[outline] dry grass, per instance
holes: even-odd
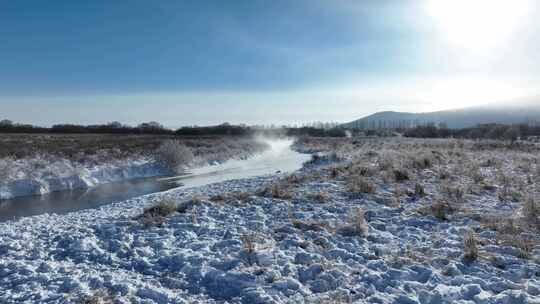
[[[218,160],[225,160],[234,157],[247,156],[264,150],[268,146],[251,138],[247,138],[231,136],[202,136],[195,137],[167,135],[127,135],[99,134],[0,134],[0,158],[10,158],[18,159],[40,155],[58,157],[80,162],[87,162],[91,161],[100,164],[107,161],[118,159],[124,159],[129,157],[153,155],[164,142],[171,140],[178,141],[192,150],[197,157]]]
[[[115,298],[111,295],[105,290],[100,289],[100,290],[95,291],[93,295],[81,297],[83,298],[78,301],[74,301],[77,303],[82,304],[111,304],[115,303]]]
[[[478,245],[478,241],[475,233],[471,230],[470,230],[466,232],[466,233],[463,240],[463,248],[464,254],[463,256],[465,261],[471,262],[477,260],[479,254]]]
[[[488,216],[490,215],[481,217],[481,223],[484,228],[492,230],[497,232],[501,234],[512,235],[517,235],[522,232],[521,227],[517,225],[516,220],[510,216]]]
[[[317,193],[309,195],[309,198],[319,203],[323,203],[327,202],[329,198],[329,194],[327,192],[323,191],[322,191],[317,192]]]
[[[152,206],[144,209],[143,213],[137,219],[145,226],[161,226],[165,222],[167,217],[177,211],[177,203],[174,201],[169,199],[165,199]]]
[[[526,238],[519,234],[513,235],[506,234],[498,236],[498,241],[502,244],[514,247],[514,248],[518,249],[518,257],[524,259],[530,259],[532,252],[536,243],[531,240]]]
[[[378,189],[392,189],[411,187],[410,179],[415,181],[413,191],[406,192],[406,196],[420,198],[426,194],[425,185],[440,185],[432,191],[435,198],[432,203],[418,209],[421,214],[434,216],[438,220],[445,221],[452,219],[454,215],[480,221],[482,227],[496,231],[499,242],[519,249],[521,257],[530,258],[534,246],[540,239],[535,235],[540,229],[540,204],[535,195],[540,192],[540,160],[537,155],[540,151],[539,146],[529,145],[525,147],[513,146],[497,141],[436,140],[386,139],[388,140],[353,139],[356,150],[350,153],[351,163],[329,168],[326,176],[345,182],[346,192],[360,194],[373,193]],[[464,239],[464,255],[466,259],[476,259],[479,244],[475,236],[469,233]],[[477,206],[479,198],[496,204],[497,197],[515,212],[502,213],[498,210],[487,208],[481,209]],[[379,200],[392,200],[399,202],[404,194],[397,190],[391,197]],[[358,231],[352,224],[338,231],[354,234]],[[305,228],[310,226],[305,223],[297,223]]]
[[[375,193],[376,189],[375,185],[364,178],[360,177],[356,177],[358,178],[350,178],[347,182],[346,186],[349,193],[356,194],[368,194]]]
[[[339,231],[342,235],[349,236],[359,236],[364,238],[368,236],[369,231],[369,227],[365,219],[365,212],[359,207],[357,207],[352,209],[349,213],[348,218],[348,225],[341,228]]]
[[[445,221],[449,220],[449,215],[457,211],[449,203],[440,199],[432,201],[431,205],[422,207],[416,210],[423,215],[431,215],[438,219],[438,220]]]
[[[252,193],[243,191],[235,191],[233,192],[223,193],[215,195],[210,197],[210,201],[217,203],[225,203],[233,201],[239,201],[244,203],[245,202],[251,199]]]
[[[462,187],[456,186],[451,186],[445,183],[441,185],[441,193],[444,194],[447,199],[452,202],[456,204],[460,204],[464,203],[465,192]]]
[[[431,168],[433,165],[433,159],[431,155],[423,155],[425,156],[417,157],[413,158],[412,162],[412,166],[413,168],[421,170]]]
[[[394,169],[393,172],[394,177],[397,182],[401,182],[409,180],[410,178],[409,172],[405,169],[403,168],[397,168],[399,169]]]
[[[472,164],[474,165],[470,168],[469,175],[475,184],[479,184],[484,181],[485,178],[483,174],[481,173],[480,168],[477,164]]]
[[[278,182],[267,186],[260,190],[256,193],[260,196],[269,197],[277,199],[281,199],[288,200],[292,198],[293,196],[291,191],[289,187],[283,184]]]
[[[325,222],[319,221],[308,221],[296,219],[291,219],[290,221],[295,228],[304,231],[324,231],[322,230],[330,231],[332,230],[329,224]]]
[[[255,264],[257,259],[256,255],[257,247],[257,242],[258,238],[256,234],[252,232],[248,232],[250,233],[243,233],[240,237],[240,239],[242,243],[243,250],[245,254],[245,260],[247,264],[251,266],[251,265]]]
[[[195,206],[200,204],[204,201],[203,200],[200,196],[195,195],[191,197],[188,200],[184,201],[177,206],[176,211],[180,213],[185,213],[190,209]]]
[[[424,197],[426,194],[424,187],[421,184],[417,183],[415,185],[415,191],[414,193],[416,197]]]
[[[533,224],[537,224],[538,222],[538,218],[540,214],[540,208],[533,197],[531,196],[527,196],[522,205],[522,214],[525,220],[529,223]]]

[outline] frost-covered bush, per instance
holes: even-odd
[[[163,142],[156,152],[156,160],[168,169],[173,172],[180,173],[184,171],[185,167],[190,164],[194,160],[194,156],[191,150],[186,146],[182,144],[178,141],[172,140],[167,141]]]

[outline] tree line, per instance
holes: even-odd
[[[428,138],[453,138],[476,139],[510,140],[514,141],[520,138],[536,137],[540,135],[540,126],[533,126],[526,124],[509,125],[499,124],[483,124],[473,127],[458,129],[451,129],[444,127],[439,127],[434,124],[428,124],[430,125],[420,126],[406,130],[402,133],[405,137]]]
[[[175,130],[167,128],[157,122],[147,122],[134,126],[125,125],[118,122],[113,122],[106,124],[87,125],[69,124],[57,124],[50,127],[43,127],[26,124],[15,123],[9,120],[0,120],[0,133],[32,133],[43,134],[47,133],[60,134],[142,134],[165,135],[190,136],[244,136],[253,135],[260,132],[270,135],[304,136],[323,137],[344,137],[347,135],[345,130],[335,127],[331,128],[315,127],[279,127],[263,130],[243,125],[233,125],[226,123],[214,126],[186,126]]]

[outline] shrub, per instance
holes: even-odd
[[[475,233],[471,230],[470,230],[465,234],[463,242],[464,250],[464,260],[469,262],[474,261],[478,258],[478,242]]]
[[[167,140],[161,144],[156,153],[156,157],[157,161],[169,170],[176,173],[180,173],[184,172],[184,167],[190,164],[193,160],[194,156],[190,149],[186,146],[182,144],[178,141],[172,140]]]

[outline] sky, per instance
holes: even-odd
[[[540,73],[540,22],[537,18],[540,8],[535,0],[334,0],[296,0],[114,1],[41,1],[24,0],[0,2],[0,117],[20,122],[47,125],[63,122],[88,124],[115,121],[131,124],[154,120],[170,126],[218,124],[222,122],[256,124],[292,124],[313,121],[350,121],[377,111],[389,110],[418,112],[448,109],[539,95]]]

